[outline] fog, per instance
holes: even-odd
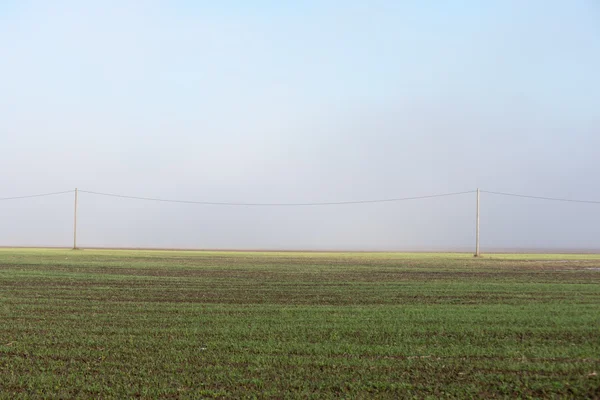
[[[600,77],[600,5],[595,1],[492,1],[486,2],[308,1],[293,5],[273,2],[104,1],[0,1],[0,198],[75,190],[201,202],[265,203],[310,203],[388,199],[482,190],[539,196],[600,201]],[[475,193],[392,202],[319,206],[227,206],[157,202],[80,193],[78,213],[78,244],[82,247],[134,247],[236,249],[382,250],[473,250],[475,239]],[[481,250],[497,249],[600,249],[600,204],[559,202],[481,193]],[[0,246],[72,246],[74,193],[0,201]]]

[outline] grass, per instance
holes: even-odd
[[[600,255],[491,255],[476,259],[467,254],[325,253],[274,253],[0,249],[0,398],[413,398],[517,398],[600,398]]]

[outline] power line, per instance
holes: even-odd
[[[228,202],[213,202],[201,201],[179,200],[156,198],[145,197],[124,195],[107,193],[79,190],[79,192],[103,196],[150,201],[174,203],[194,204],[205,205],[230,206],[257,206],[261,207],[278,206],[324,206],[341,205],[362,204],[377,203],[394,202],[442,197],[462,195],[462,194],[475,193],[475,191],[470,191],[447,193],[421,196],[371,200],[346,201],[332,202],[289,203],[250,203]]]
[[[10,197],[0,198],[0,201],[7,200],[25,199],[29,198],[42,197],[57,195],[71,193],[75,192],[73,191],[75,190],[71,190],[67,191],[58,192],[39,194],[22,196]]]
[[[579,203],[596,204],[600,204],[600,201],[584,200],[573,199],[557,198],[537,196],[526,195],[520,194],[500,192],[497,192],[481,190],[482,193],[486,193],[496,195],[526,198],[553,201],[564,202]]]
[[[169,199],[136,196],[81,190],[78,192],[102,196],[149,201],[186,204],[210,205],[221,206],[257,206],[261,207],[278,206],[284,207],[289,206],[299,207],[300,206],[325,206],[342,205],[365,204],[396,202],[462,195],[465,194],[475,193],[476,191],[470,191],[456,192],[410,197],[366,200],[328,202],[285,203],[255,203],[233,202],[218,202],[200,201]],[[506,196],[551,201],[576,203],[595,204],[600,204],[600,201],[575,199],[559,198],[529,195],[514,193],[500,192],[481,190],[481,193],[486,193],[494,195]],[[74,190],[56,192],[0,198],[0,201],[44,197],[72,193]]]

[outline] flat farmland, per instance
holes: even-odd
[[[466,398],[600,398],[600,255],[489,255],[477,259],[468,254],[203,252],[177,251],[0,249],[0,398]]]

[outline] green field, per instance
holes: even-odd
[[[274,253],[0,249],[0,398],[440,398],[600,398],[600,255],[492,255],[477,259],[467,254],[323,253]]]

